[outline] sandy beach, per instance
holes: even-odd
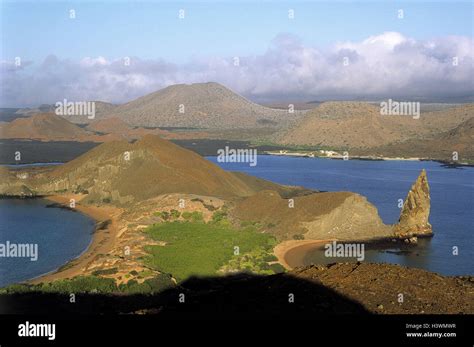
[[[98,254],[107,254],[114,248],[118,233],[118,226],[117,228],[118,219],[122,211],[118,208],[107,206],[101,206],[81,205],[80,201],[85,195],[66,194],[68,195],[54,195],[45,197],[47,200],[67,206],[69,207],[70,199],[76,199],[76,204],[75,208],[80,212],[94,219],[98,224],[101,222],[110,221],[105,228],[95,231],[92,237],[91,245],[77,258],[64,265],[62,268],[28,281],[30,283],[50,282],[55,280],[69,278],[83,274],[83,272]]]
[[[284,241],[278,244],[274,249],[274,254],[278,259],[279,263],[287,269],[290,270],[294,268],[303,264],[303,259],[307,251],[313,248],[318,245],[321,246],[327,243],[334,241],[333,238],[329,240],[292,240]]]

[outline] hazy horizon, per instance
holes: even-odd
[[[262,98],[251,96],[242,95],[250,101],[263,106],[280,106],[285,109],[288,103],[300,104],[304,104],[308,105],[334,101],[349,102],[358,102],[377,103],[391,99],[395,101],[406,101],[419,102],[422,104],[466,104],[474,102],[474,95],[468,95],[455,97],[451,98],[447,97],[434,98],[430,97],[417,97],[405,95],[394,98],[390,96],[367,97],[359,96],[334,96],[320,95],[316,97],[306,96],[301,97],[296,96],[292,97],[282,95],[281,97],[277,96],[272,98]],[[37,108],[45,106],[53,106],[57,102],[63,102],[64,99],[68,101],[77,101],[76,99],[72,99],[63,98],[50,103],[33,104],[23,105],[8,105],[6,106],[0,105],[0,109],[8,109]],[[138,96],[122,102],[111,102],[104,100],[93,99],[79,100],[80,101],[88,101],[109,103],[115,105],[122,105],[165,88],[175,85],[191,85],[195,83],[177,83],[155,90],[143,95]],[[218,83],[213,81],[206,82],[196,82],[197,84],[214,83]],[[224,87],[228,87],[222,84]]]

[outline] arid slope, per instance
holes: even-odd
[[[379,107],[367,103],[357,102],[326,102],[307,113],[305,117],[288,129],[276,136],[277,141],[284,144],[320,146],[338,149],[366,151],[368,154],[373,149],[391,144],[393,151],[404,141],[413,140],[408,144],[415,147],[414,153],[417,148],[423,148],[422,139],[437,139],[440,146],[456,146],[458,142],[466,141],[473,141],[469,137],[457,140],[452,135],[449,139],[437,136],[459,126],[474,116],[474,104],[468,104],[436,111],[421,113],[420,118],[416,119],[410,116],[381,115]]]
[[[433,158],[448,161],[454,161],[453,156],[455,151],[458,157],[458,161],[462,162],[466,160],[474,160],[474,113],[473,117],[463,122],[454,128],[447,131],[428,136],[422,139],[410,139],[402,142],[394,143],[367,150],[356,151],[361,154],[369,154],[382,156],[401,157]]]

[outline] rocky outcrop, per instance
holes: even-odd
[[[394,231],[395,235],[401,238],[407,239],[419,236],[432,236],[432,227],[428,220],[430,211],[430,190],[427,178],[426,171],[422,169],[422,171],[410,190],[404,203],[402,211],[398,222],[394,227]]]
[[[35,191],[31,190],[28,186],[24,184],[28,177],[28,173],[18,173],[14,171],[11,171],[4,167],[0,167],[0,196],[7,197],[33,197],[37,195]]]

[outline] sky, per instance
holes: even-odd
[[[0,107],[34,106],[43,103],[53,103],[64,98],[80,100],[99,100],[122,103],[175,83],[218,82],[251,99],[273,101],[294,99],[313,100],[333,98],[421,97],[425,98],[464,97],[474,94],[473,4],[469,1],[411,1],[407,2],[385,1],[307,1],[303,2],[261,1],[166,2],[162,1],[34,1],[1,1]],[[179,18],[180,10],[184,10],[184,18]],[[72,9],[76,18],[71,18]]]

